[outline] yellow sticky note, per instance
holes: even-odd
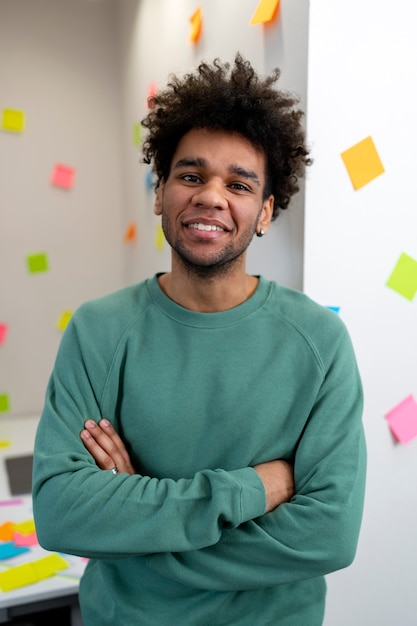
[[[278,11],[280,0],[260,0],[255,12],[250,21],[250,25],[253,25],[261,23],[266,23],[272,21]]]
[[[359,189],[370,182],[385,171],[373,141],[372,137],[369,136],[345,151],[341,153],[341,156],[355,190]]]
[[[32,562],[33,567],[39,580],[50,577],[58,571],[68,568],[69,566],[68,562],[64,558],[57,554],[51,554],[51,555],[37,560]]]
[[[33,568],[31,563],[25,563],[25,564],[16,566],[0,573],[0,587],[2,591],[9,591],[26,585],[36,583],[39,579]]]
[[[73,314],[72,311],[63,311],[59,317],[57,323],[58,330],[63,331],[64,331]]]
[[[155,245],[157,249],[162,251],[164,247],[165,241],[165,239],[162,227],[159,223],[156,227],[155,240]]]
[[[10,404],[9,397],[8,395],[4,393],[0,393],[0,413],[3,412],[9,412],[10,410]]]
[[[31,254],[27,256],[28,269],[30,273],[35,273],[44,272],[48,271],[48,256],[44,253],[34,253],[36,254]]]
[[[11,441],[9,440],[0,440],[0,449],[2,448],[6,448],[10,447],[11,443]]]
[[[201,35],[202,27],[202,10],[200,6],[193,14],[190,19],[191,24],[191,28],[190,35],[189,39],[191,43],[196,43],[199,39]]]
[[[0,588],[4,591],[9,591],[16,588],[35,583],[39,581],[54,575],[58,571],[67,568],[69,565],[65,559],[57,554],[52,554],[37,560],[12,567],[6,571],[0,572]]]
[[[13,524],[13,529],[22,534],[29,534],[34,532],[35,530],[35,526],[33,518],[25,521]]]
[[[11,109],[4,109],[2,119],[2,128],[7,131],[16,132],[23,132],[25,125],[25,115],[23,111]]]

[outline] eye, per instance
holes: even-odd
[[[231,184],[230,183],[229,187],[238,191],[250,191],[250,188],[246,185],[242,183],[238,183],[236,182]]]
[[[199,176],[195,174],[183,174],[185,175],[181,175],[181,179],[185,181],[185,182],[196,183],[201,182],[201,180]]]

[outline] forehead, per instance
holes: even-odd
[[[263,179],[265,170],[265,157],[262,151],[251,143],[248,139],[238,133],[221,130],[214,130],[202,128],[189,130],[180,140],[174,153],[171,165],[171,170],[182,159],[199,160],[208,166],[228,167],[232,164],[253,170]]]

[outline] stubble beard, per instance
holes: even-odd
[[[235,245],[231,242],[225,246],[215,254],[209,255],[204,259],[193,254],[184,243],[181,237],[173,238],[169,224],[162,214],[162,228],[167,241],[175,253],[190,277],[208,280],[214,278],[218,279],[230,275],[238,264],[251,242],[256,232],[257,219],[243,231],[238,243]],[[209,246],[211,242],[207,242]]]

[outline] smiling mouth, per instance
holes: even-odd
[[[188,228],[190,228],[202,231],[215,231],[226,232],[226,230],[217,225],[213,225],[198,223],[192,223],[187,225]]]

